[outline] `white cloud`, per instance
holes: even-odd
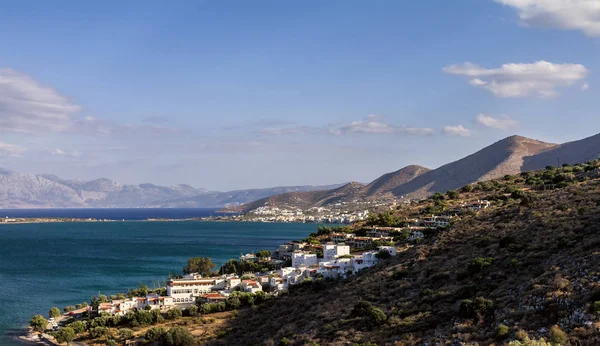
[[[580,30],[589,36],[600,37],[600,1],[594,0],[494,0],[498,3],[509,6],[517,10],[521,23],[527,26],[545,28],[552,28],[568,30]]]
[[[584,90],[584,91],[589,89],[589,85],[588,83],[584,83],[582,86],[582,90]]]
[[[120,135],[129,137],[141,134],[157,135],[187,132],[185,130],[150,124],[141,125],[137,124],[122,124],[94,117],[80,117],[79,113],[81,109],[78,105],[74,104],[54,89],[43,85],[29,76],[14,70],[5,68],[0,70],[0,131],[6,131],[22,133],[70,133],[98,135]],[[156,123],[162,120],[157,117],[148,118]]]
[[[81,110],[78,106],[73,104],[65,97],[52,88],[43,85],[26,75],[10,69],[0,69],[0,130],[12,131],[25,133],[42,132],[64,132],[71,126],[74,114]]]
[[[277,128],[273,127],[262,129],[260,132],[264,134],[275,135],[306,134],[330,134],[339,135],[362,134],[408,135],[432,135],[436,132],[430,128],[419,128],[415,127],[399,126],[387,123],[383,121],[383,116],[370,114],[366,116],[364,120],[360,121],[356,121],[346,125],[340,124],[332,124],[321,127],[301,126]]]
[[[484,114],[478,114],[475,121],[476,124],[484,127],[497,129],[504,130],[514,129],[519,127],[519,122],[513,119],[507,115],[500,115],[496,116]]]
[[[71,157],[78,157],[82,154],[76,151],[65,151],[59,148],[57,148],[53,149],[47,150],[53,155]]]
[[[17,145],[1,142],[0,143],[0,156],[7,156],[16,157],[28,150],[25,148]]]
[[[471,135],[471,131],[463,126],[463,125],[458,124],[460,125],[452,126],[444,126],[442,130],[442,133],[447,135],[458,136],[467,137]]]
[[[471,78],[469,82],[472,86],[483,88],[491,92],[498,97],[524,97],[528,96],[549,97],[558,95],[558,88],[571,86],[575,83],[584,79],[588,73],[588,69],[584,66],[579,64],[557,64],[545,61],[539,61],[531,64],[523,63],[515,63],[505,64],[498,68],[488,69],[468,62],[463,64],[444,67],[443,71],[450,74],[466,76]]]

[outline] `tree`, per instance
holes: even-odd
[[[199,310],[197,306],[195,305],[191,305],[187,310],[189,316],[197,316],[198,314],[198,310]]]
[[[159,341],[163,338],[166,333],[165,329],[161,327],[154,327],[149,329],[147,329],[149,330],[145,333],[144,338],[149,341]]]
[[[458,192],[454,190],[449,190],[451,191],[448,191],[446,195],[447,195],[449,199],[454,200],[458,199],[460,196],[459,192]]]
[[[168,310],[166,315],[168,319],[169,319],[173,320],[181,317],[182,316],[182,312],[179,308],[175,307]]]
[[[58,307],[54,307],[50,309],[49,313],[49,317],[52,318],[56,318],[61,316],[61,312],[59,308]]]
[[[196,344],[193,337],[187,329],[182,327],[175,327],[170,329],[164,337],[164,344],[172,346],[192,346]]]
[[[68,306],[64,308],[63,311],[66,312],[70,312],[75,310],[75,307],[73,306]]]
[[[269,258],[271,256],[271,252],[268,250],[261,250],[255,253],[256,257],[261,258]]]
[[[141,282],[139,287],[140,287],[138,291],[141,297],[142,296],[146,296],[149,292],[150,291],[148,286],[147,286],[142,283]]]
[[[56,340],[60,343],[66,342],[68,346],[71,342],[75,337],[75,331],[70,327],[64,327],[59,330],[56,334]]]
[[[75,321],[68,325],[74,330],[74,332],[77,334],[83,333],[85,331],[86,327],[85,322],[81,321]]]
[[[30,325],[35,331],[40,332],[44,332],[47,326],[48,322],[43,316],[39,315],[35,315],[30,321]]]
[[[198,273],[204,276],[210,276],[216,265],[212,262],[210,258],[204,257],[196,257],[188,259],[188,263],[183,269],[184,274]]]
[[[133,330],[126,328],[122,328],[120,329],[119,330],[119,334],[122,340],[127,340],[133,338],[134,334]]]

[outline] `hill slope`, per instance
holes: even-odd
[[[492,207],[478,214],[466,214],[449,229],[432,233],[421,242],[411,244],[393,258],[346,280],[338,281],[321,280],[292,287],[289,293],[252,309],[240,310],[239,315],[228,323],[230,330],[226,338],[214,343],[221,345],[341,345],[370,343],[370,345],[473,345],[506,345],[508,341],[545,338],[562,345],[599,345],[600,339],[597,329],[600,325],[600,254],[600,168],[585,174],[580,166],[576,175],[582,182],[549,192],[526,192],[527,186],[515,179],[488,184],[493,190],[462,193],[459,200],[445,202],[454,205],[491,194],[499,198]],[[539,176],[556,176],[576,172],[567,169],[539,173]],[[357,308],[366,306],[378,308],[383,315],[366,312]],[[434,201],[409,206],[413,212],[418,212]],[[515,195],[516,199],[505,196],[502,191],[526,191]]]
[[[556,147],[556,145],[518,136],[511,136],[493,144],[477,152],[457,161],[450,163],[428,172],[405,184],[401,185],[392,190],[395,196],[405,196],[409,198],[422,198],[437,192],[444,192],[455,189],[474,182],[498,178],[508,174],[515,174],[521,172],[525,157],[534,156]]]
[[[243,205],[234,209],[230,209],[240,212],[246,212],[257,208],[263,206],[271,205],[285,208],[288,207],[305,209],[311,207],[318,207],[341,202],[350,202],[361,199],[370,199],[390,197],[392,191],[395,187],[406,183],[427,172],[429,170],[423,166],[412,165],[384,175],[367,185],[354,182],[338,188],[326,191],[316,191],[300,193],[289,193],[281,195],[276,195]]]

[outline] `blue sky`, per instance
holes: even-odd
[[[367,183],[384,173],[417,163],[433,168],[461,157],[514,133],[555,143],[573,140],[599,133],[597,92],[600,49],[600,2],[586,0],[328,1],[114,1],[92,2],[70,1],[24,1],[2,1],[0,20],[0,167],[22,172],[53,173],[66,178],[91,179],[104,176],[122,183],[186,184],[220,190],[281,185],[326,184],[354,180]]]

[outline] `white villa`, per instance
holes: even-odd
[[[338,257],[348,255],[350,255],[350,247],[349,245],[337,244],[326,244],[324,245],[323,246],[323,261],[330,261],[334,260]]]
[[[308,253],[299,251],[292,253],[292,267],[308,267],[312,266],[317,265],[318,261],[317,255],[315,254]]]

